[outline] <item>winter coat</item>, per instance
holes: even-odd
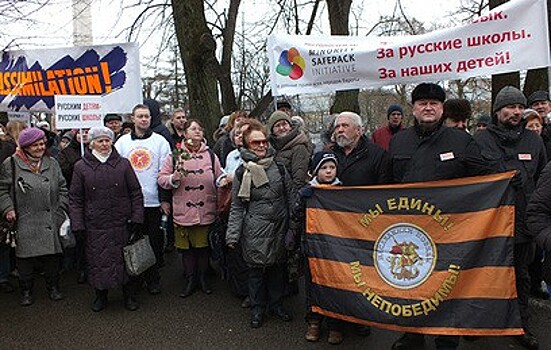
[[[530,232],[535,238],[537,244],[548,253],[551,252],[551,162],[546,165],[546,166],[541,173],[536,188],[531,197],[527,207],[526,220],[527,226]]]
[[[240,244],[244,260],[250,266],[255,267],[270,266],[284,261],[286,255],[285,244],[285,236],[288,230],[290,213],[294,200],[293,194],[294,190],[293,183],[288,173],[283,166],[278,164],[274,161],[265,171],[270,182],[258,188],[251,185],[250,202],[243,201],[238,195],[242,180],[244,171],[243,165],[238,168],[232,184],[232,201],[226,236],[226,244]],[[245,163],[249,161],[256,162],[260,159],[250,151],[243,148],[241,154]],[[269,148],[268,157],[273,156],[273,150]]]
[[[72,184],[69,192],[71,227],[73,231],[85,231],[86,239],[86,255],[88,266],[88,281],[95,289],[109,289],[118,287],[126,283],[128,279],[125,268],[122,249],[129,241],[128,222],[143,223],[144,214],[143,197],[139,182],[128,160],[120,156],[114,148],[106,163],[101,163],[91,152],[87,151],[82,159],[75,165]]]
[[[15,209],[17,219],[17,237],[16,257],[25,258],[62,253],[62,248],[59,239],[59,228],[66,218],[65,214],[68,206],[68,192],[65,179],[56,160],[48,156],[42,156],[39,173],[33,173],[29,166],[15,153],[15,178],[18,185],[14,185],[12,181],[12,166],[9,158],[2,163],[0,170],[0,213],[4,216],[10,210]],[[17,207],[15,208],[11,194],[15,188]]]
[[[186,226],[209,225],[214,221],[217,215],[217,189],[215,185],[215,179],[219,177],[222,173],[219,161],[213,152],[214,163],[211,158],[211,152],[206,144],[202,143],[200,149],[195,153],[190,153],[192,158],[184,161],[184,167],[189,173],[178,182],[174,183],[172,177],[174,171],[172,154],[166,158],[161,168],[158,179],[158,184],[163,188],[168,190],[172,189],[173,218],[175,223],[182,226]]]
[[[444,127],[440,124],[436,130],[428,135],[420,136],[416,126],[408,128],[394,135],[390,143],[391,176],[393,183],[417,182],[449,179],[488,174],[495,172],[482,157],[480,149],[472,136],[462,130]]]
[[[230,137],[229,132],[227,132],[220,136],[216,142],[213,148],[213,152],[217,155],[220,160],[221,166],[225,169],[227,156],[231,151],[235,150],[235,146],[232,141]]]
[[[491,123],[486,130],[482,130],[475,135],[476,142],[478,143],[485,161],[497,172],[501,172],[509,170],[518,170],[521,181],[515,187],[515,243],[522,243],[531,241],[530,233],[526,225],[526,209],[527,203],[535,189],[537,181],[541,172],[547,163],[546,156],[545,147],[541,138],[535,133],[523,127],[518,127],[514,129],[504,129]]]
[[[301,188],[307,183],[308,177],[308,169],[313,147],[305,134],[297,128],[293,128],[290,133],[282,137],[276,137],[273,135],[269,135],[270,142],[276,151],[275,161],[284,165],[287,170],[290,174],[294,184],[294,186],[297,190]]]
[[[387,125],[377,129],[373,132],[372,137],[372,142],[377,145],[388,151],[390,146],[390,141],[393,135],[396,133],[404,129],[404,127],[401,123],[394,134],[393,134],[391,126],[387,124]]]
[[[69,144],[59,153],[58,160],[60,166],[63,174],[67,182],[67,187],[70,188],[74,166],[77,161],[81,159],[81,144],[74,137]]]
[[[17,146],[14,140],[10,137],[0,141],[0,164],[6,159],[15,153]]]
[[[337,172],[337,176],[345,186],[363,186],[387,183],[389,179],[388,175],[389,169],[387,153],[383,149],[369,141],[366,136],[361,136],[355,148],[347,155],[342,147],[335,144],[332,149],[336,156],[338,161]]]

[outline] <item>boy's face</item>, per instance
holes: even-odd
[[[326,162],[322,164],[322,165],[318,171],[317,176],[319,184],[320,183],[330,183],[334,181],[336,177],[337,173],[337,171],[336,164],[332,161],[326,161]]]

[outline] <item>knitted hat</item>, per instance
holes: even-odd
[[[105,137],[110,138],[113,142],[114,136],[114,132],[110,129],[106,127],[99,126],[97,127],[93,127],[89,129],[88,134],[88,141],[92,141],[101,137]]]
[[[267,127],[268,131],[272,134],[272,129],[274,125],[275,124],[279,121],[281,120],[285,120],[290,124],[288,125],[292,125],[291,119],[287,113],[280,111],[276,111],[271,114],[271,115],[268,120]]]
[[[399,112],[403,115],[404,114],[403,111],[402,107],[398,104],[392,104],[388,107],[387,112],[387,120],[393,112]]]
[[[28,146],[41,139],[45,138],[45,134],[44,131],[38,128],[34,127],[30,128],[27,128],[22,130],[19,136],[18,141],[20,148],[24,148]]]
[[[529,96],[528,101],[528,106],[532,106],[535,102],[544,101],[550,101],[549,96],[549,94],[545,91],[539,90],[534,92]]]
[[[412,104],[421,99],[437,100],[443,103],[446,98],[446,94],[442,87],[436,84],[432,83],[421,83],[415,87],[413,91],[411,96],[412,100]]]
[[[321,151],[316,153],[315,153],[312,159],[311,164],[311,170],[310,172],[312,176],[317,176],[317,173],[324,163],[328,162],[329,161],[333,161],[338,166],[338,162],[335,154],[331,152],[325,151]]]
[[[509,85],[504,87],[497,93],[493,106],[493,112],[496,112],[508,105],[520,104],[526,106],[527,102],[526,98],[522,92],[518,89],[514,87]]]
[[[485,114],[482,114],[477,120],[477,124],[489,125],[491,123],[491,119],[489,115]]]

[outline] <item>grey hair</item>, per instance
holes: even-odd
[[[348,111],[344,111],[337,115],[334,121],[333,126],[336,127],[337,125],[338,119],[341,117],[347,117],[351,119],[354,125],[358,127],[362,127],[363,124],[361,116],[356,113]]]

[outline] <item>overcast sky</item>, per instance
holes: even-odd
[[[9,50],[71,46],[73,42],[72,37],[73,30],[72,23],[72,0],[50,0],[48,5],[36,12],[31,17],[35,22],[20,21],[8,26],[3,26],[0,36],[0,44],[3,49],[9,45]],[[136,4],[138,0],[117,1],[113,0],[93,0],[92,13],[94,44],[98,45],[125,42],[127,37],[121,33],[132,21],[142,9],[139,5],[123,11],[120,4]],[[459,6],[460,0],[431,1],[429,12],[427,1],[419,0],[401,0],[407,15],[418,19],[423,22],[449,24],[450,20],[449,14]],[[395,1],[361,0],[354,0],[354,6],[363,5],[362,19],[366,28],[370,28],[383,15],[391,15],[395,6]],[[261,20],[263,15],[271,9],[267,3],[273,3],[275,0],[242,0],[241,13],[246,22],[250,23]],[[141,47],[140,52],[142,59],[155,55],[158,37],[147,39],[147,35],[141,35],[138,41]],[[325,14],[321,19],[324,23],[328,22]],[[219,0],[220,4],[227,4],[228,0]],[[322,2],[323,9],[326,4]]]

